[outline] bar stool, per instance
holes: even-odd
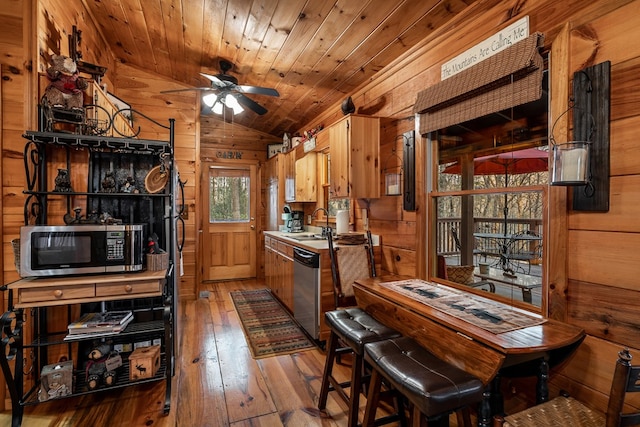
[[[420,426],[425,417],[429,426],[448,426],[448,417],[451,412],[465,410],[467,415],[458,419],[465,425],[470,425],[469,406],[481,402],[483,395],[483,386],[481,381],[474,376],[438,358],[408,336],[365,344],[364,359],[373,368],[363,423],[363,427],[374,426],[374,419],[380,395],[380,389],[383,378],[409,401],[411,408],[411,426]]]
[[[341,398],[348,404],[348,427],[355,427],[358,423],[359,397],[362,386],[366,380],[363,376],[364,365],[363,361],[364,349],[365,344],[402,336],[398,332],[380,323],[360,308],[355,307],[325,312],[325,320],[331,331],[327,348],[327,356],[318,403],[319,410],[325,409],[329,391],[336,391]],[[340,383],[333,375],[332,371],[337,356],[345,353],[352,353],[353,357],[350,381]],[[338,348],[339,341],[345,344],[345,347]],[[349,387],[349,394],[344,390]]]

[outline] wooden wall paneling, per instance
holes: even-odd
[[[640,290],[640,285],[637,279],[640,262],[640,251],[638,251],[638,233],[579,230],[572,230],[569,234],[568,245],[571,249],[568,259],[568,270],[570,274],[570,279],[606,285],[616,288],[623,288],[633,290]]]
[[[383,270],[393,274],[399,275],[416,276],[416,251],[404,249],[398,247],[394,247],[386,244],[382,249],[382,268]]]
[[[110,86],[115,64],[111,52],[101,34],[97,29],[97,25],[92,16],[82,4],[78,2],[78,7],[69,7],[69,2],[62,0],[38,0],[38,25],[37,34],[39,55],[37,65],[37,72],[45,72],[48,65],[48,58],[51,53],[69,55],[68,36],[71,32],[74,24],[82,33],[82,40],[80,48],[84,61],[107,67],[107,73],[104,79]]]
[[[168,124],[168,118],[175,118],[175,162],[182,181],[187,181],[185,188],[185,203],[188,207],[188,216],[185,220],[185,243],[182,255],[183,275],[179,277],[179,298],[195,299],[197,295],[196,248],[197,236],[196,232],[197,202],[196,198],[197,186],[196,172],[199,150],[199,142],[198,105],[194,96],[180,97],[169,102],[166,96],[159,93],[169,87],[176,88],[175,84],[153,74],[120,63],[116,70],[117,76],[114,80],[114,93],[141,113],[163,124]],[[134,129],[141,128],[140,136],[144,138],[168,140],[168,131],[141,117],[137,121],[134,113]]]
[[[639,337],[637,321],[637,302],[640,297],[640,289],[628,289],[596,284],[583,281],[571,280],[569,292],[569,315],[572,323],[585,329],[588,334],[623,346],[638,342]]]
[[[640,174],[640,146],[637,142],[637,129],[640,124],[640,110],[637,115],[619,120],[612,121],[611,126],[611,176],[624,175],[635,175]],[[636,87],[635,93],[640,94]],[[637,65],[640,69],[640,60]]]
[[[569,228],[579,230],[594,230],[610,232],[625,232],[640,233],[640,223],[637,221],[640,216],[640,173],[635,175],[613,176],[610,180],[611,189],[610,194],[610,209],[608,213],[604,214],[600,214],[573,212],[569,219]]]
[[[550,380],[554,389],[564,389],[573,397],[587,403],[595,409],[605,413],[607,405],[615,364],[618,357],[618,353],[624,346],[599,338],[588,336],[569,359],[550,373]],[[626,400],[626,404],[637,411],[640,406],[640,396],[631,392]],[[628,347],[635,361],[640,354],[640,350],[633,347]]]
[[[543,292],[541,306],[542,314],[561,321],[567,321],[567,305],[566,300],[567,278],[567,267],[566,263],[567,251],[567,204],[568,190],[564,187],[550,187],[548,193],[548,205],[545,229],[542,234],[549,236],[545,243],[547,249],[543,255],[543,263],[546,267],[543,272],[547,285],[547,293]],[[567,140],[569,124],[567,115],[561,115],[568,108],[569,80],[569,43],[570,25],[566,23],[551,42],[549,58],[550,103],[549,122],[555,123],[554,137],[563,140]]]
[[[636,57],[613,65],[611,71],[612,75],[611,84],[611,114],[612,126],[618,120],[626,118],[637,117],[640,113],[640,95],[637,90],[638,84],[638,79],[637,70],[640,65],[640,58]]]

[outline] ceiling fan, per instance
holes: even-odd
[[[205,104],[218,114],[222,114],[223,110],[225,106],[233,109],[234,114],[238,114],[245,107],[260,115],[267,113],[267,109],[244,94],[265,95],[279,97],[277,89],[256,86],[244,85],[239,85],[237,78],[227,73],[233,66],[231,62],[224,60],[219,61],[221,73],[214,75],[203,73],[199,73],[204,77],[210,80],[212,86],[206,87],[171,90],[160,92],[163,93],[170,93],[195,90],[205,92],[202,99]]]

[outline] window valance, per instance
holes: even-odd
[[[539,99],[542,95],[543,60],[539,50],[543,43],[544,36],[540,33],[534,33],[526,39],[469,68],[418,93],[414,113],[420,114],[420,132],[423,136],[429,132]]]

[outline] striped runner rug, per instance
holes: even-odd
[[[241,323],[252,354],[255,359],[296,352],[313,348],[314,344],[304,333],[291,317],[284,307],[275,298],[268,289],[259,289],[257,290],[247,290],[231,291],[230,295]]]

